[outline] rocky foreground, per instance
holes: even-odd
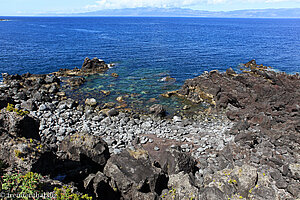
[[[170,92],[164,96],[176,95],[196,103],[205,103],[210,105],[206,120],[196,121],[175,116],[171,120],[163,118],[165,111],[161,105],[155,105],[151,107],[148,114],[142,115],[133,112],[127,113],[91,99],[87,99],[84,105],[79,105],[76,101],[67,98],[61,87],[61,76],[69,77],[68,82],[71,86],[79,85],[85,81],[80,75],[103,72],[108,69],[108,65],[98,59],[86,59],[82,69],[64,70],[48,75],[33,75],[29,74],[19,75],[3,75],[4,83],[0,89],[0,130],[1,134],[0,151],[2,158],[8,165],[7,172],[17,169],[23,172],[31,171],[45,175],[48,188],[69,185],[77,192],[86,193],[96,199],[195,199],[203,200],[244,199],[266,200],[285,199],[300,199],[300,149],[300,79],[299,75],[289,75],[268,70],[266,66],[258,65],[253,60],[243,66],[242,73],[237,73],[230,69],[223,73],[216,71],[207,72],[196,78],[186,81],[180,90]]]

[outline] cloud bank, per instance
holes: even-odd
[[[269,4],[281,2],[292,2],[296,3],[300,2],[300,0],[232,0],[178,0],[98,0],[100,1],[95,1],[95,3],[90,5],[86,5],[85,9],[90,10],[114,9],[128,8],[145,7],[171,8],[178,7],[182,8],[185,7],[189,7],[189,8],[205,4],[207,5],[212,4],[210,5],[217,4],[225,4],[240,3],[242,4],[247,2],[248,3],[264,3]]]

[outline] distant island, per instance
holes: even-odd
[[[245,10],[223,11],[209,11],[188,9],[178,8],[165,8],[143,7],[137,8],[113,9],[100,10],[98,11],[67,14],[57,13],[45,13],[41,15],[48,16],[87,16],[85,17],[92,16],[113,16],[136,17],[199,17],[222,18],[300,18],[300,8],[292,8],[270,9],[251,9]]]
[[[0,21],[10,21],[7,19],[0,19]]]

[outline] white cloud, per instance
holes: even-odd
[[[95,1],[95,3],[91,5],[87,5],[85,8],[88,10],[92,10],[113,9],[127,8],[144,7],[158,7],[162,8],[183,7],[188,7],[197,6],[205,4],[207,5],[218,4],[224,4],[241,3],[239,4],[248,3],[265,3],[269,4],[281,2],[292,2],[296,3],[300,2],[300,0],[97,0],[99,1]]]
[[[114,9],[125,8],[146,7],[159,7],[163,8],[178,7],[184,7],[191,6],[193,5],[206,3],[211,4],[215,4],[219,3],[226,2],[226,0],[99,0],[101,1],[96,1],[95,4],[86,6],[86,9],[92,9],[90,10],[97,9]]]

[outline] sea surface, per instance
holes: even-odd
[[[205,71],[216,69],[223,71],[230,67],[238,69],[240,63],[245,63],[252,59],[256,59],[257,63],[271,66],[276,70],[292,73],[300,72],[300,19],[229,19],[207,18],[164,18],[142,17],[9,17],[1,17],[11,20],[0,22],[0,73],[7,72],[11,74],[20,73],[48,73],[64,68],[81,67],[85,57],[98,57],[109,63],[115,63],[115,67],[104,74],[86,77],[89,81],[81,87],[69,92],[69,94],[82,99],[88,97],[95,97],[100,101],[115,101],[116,97],[127,95],[126,100],[128,104],[145,106],[145,102],[166,104],[166,106],[179,108],[183,105],[177,100],[169,100],[159,97],[159,94],[180,88],[184,80],[198,76]],[[165,82],[161,80],[167,76],[173,77],[177,81]],[[114,72],[120,75],[117,79],[109,75]],[[106,96],[100,90],[111,91],[110,95]]]

